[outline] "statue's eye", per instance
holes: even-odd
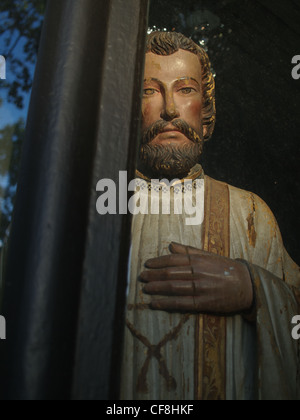
[[[180,92],[184,94],[189,94],[195,91],[195,89],[190,87],[188,87],[180,89]]]
[[[144,95],[149,96],[153,95],[157,92],[156,91],[155,89],[147,88],[149,89],[144,89]]]

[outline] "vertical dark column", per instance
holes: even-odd
[[[95,204],[99,193],[96,194],[95,187],[99,180],[105,178],[113,179],[124,194],[124,187],[119,184],[119,171],[128,170],[128,180],[134,176],[136,152],[136,140],[138,128],[138,117],[140,112],[141,86],[140,81],[143,74],[144,54],[144,46],[147,26],[148,8],[148,1],[125,0],[114,0],[112,4],[107,34],[106,65],[103,74],[103,86],[99,119],[99,138],[92,183],[94,188],[90,202],[89,225],[84,272],[84,281],[81,299],[80,317],[73,397],[79,399],[118,398],[119,373],[122,355],[122,335],[125,323],[123,319],[128,268],[128,257],[130,242],[130,227],[128,216],[105,215],[100,217],[95,211]]]
[[[76,336],[80,342],[75,375],[75,397],[109,398],[110,371],[113,361],[113,337],[117,334],[116,311],[120,308],[118,319],[122,319],[125,289],[123,273],[128,255],[130,218],[126,216],[97,216],[95,190],[97,181],[102,178],[116,178],[118,171],[134,165],[140,102],[140,93],[148,0],[50,0],[48,4],[31,102],[15,211],[10,240],[3,314],[7,321],[7,342],[1,342],[0,371],[1,399],[69,399],[73,385]]]

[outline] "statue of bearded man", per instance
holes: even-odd
[[[136,184],[149,196],[155,188],[159,205],[166,185],[170,185],[171,212],[150,211],[134,215],[132,230],[132,243],[121,388],[121,399],[164,400],[199,400],[296,399],[300,398],[299,343],[292,338],[292,320],[299,312],[300,271],[285,250],[276,220],[267,205],[256,195],[214,180],[204,174],[199,162],[204,143],[213,133],[215,122],[215,86],[209,60],[204,50],[182,34],[157,32],[148,37],[145,69],[142,120],[143,133]],[[189,194],[200,215],[196,224],[186,223],[190,214],[181,206],[183,212],[174,211],[184,199]]]

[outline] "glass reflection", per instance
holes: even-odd
[[[20,160],[21,150],[24,134],[31,89],[39,42],[46,4],[46,0],[33,0],[27,1],[15,0],[1,1],[0,8],[0,54],[5,64],[5,76],[0,81],[0,250],[7,239],[13,211]]]
[[[148,33],[155,31],[173,31],[180,32],[189,37],[204,48],[209,53],[213,66],[214,58],[219,51],[229,51],[230,49],[228,37],[232,35],[233,31],[229,26],[222,21],[220,11],[230,1],[225,1],[218,5],[214,2],[202,1],[175,1],[174,8],[172,3],[172,8],[167,1],[163,3],[156,0],[151,1],[150,17]],[[216,72],[213,67],[213,73],[216,78]]]
[[[7,246],[17,187],[22,145],[25,133],[25,128],[32,84],[41,32],[46,6],[46,0],[2,0],[0,4],[0,71],[1,75],[0,80],[0,304],[1,304],[4,281],[4,275]]]

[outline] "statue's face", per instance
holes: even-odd
[[[146,53],[146,58],[144,82],[144,90],[142,110],[143,119],[142,124],[143,132],[160,120],[168,121],[170,123],[164,128],[164,132],[158,134],[149,144],[154,145],[183,146],[193,142],[171,125],[171,121],[181,120],[185,121],[194,131],[193,137],[197,142],[196,133],[202,140],[203,136],[202,113],[202,80],[201,65],[197,56],[190,52],[184,50],[181,50],[169,56],[162,56],[151,53]]]
[[[162,56],[151,53],[146,54],[144,90],[142,109],[142,141],[140,153],[139,168],[142,172],[150,177],[172,179],[185,177],[199,161],[203,148],[203,142],[202,105],[202,78],[200,61],[196,55],[188,51],[181,50],[169,56]]]

